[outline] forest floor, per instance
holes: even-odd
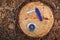
[[[0,40],[60,40],[60,1],[58,0],[43,0],[41,1],[49,4],[50,4],[52,8],[54,17],[54,23],[52,28],[49,33],[45,36],[41,38],[33,38],[26,36],[20,29],[19,31],[18,25],[19,27],[18,22],[18,17],[17,19],[18,13],[14,11],[18,11],[14,9],[19,5],[17,4],[19,4],[23,2],[25,0],[0,0]],[[28,0],[28,1],[29,1],[30,0]]]

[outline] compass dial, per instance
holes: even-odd
[[[26,4],[21,10],[19,14],[19,24],[22,31],[27,35],[31,37],[42,37],[48,33],[52,27],[54,21],[53,14],[52,10],[46,5],[40,2],[33,2]],[[38,10],[36,10],[37,7]]]

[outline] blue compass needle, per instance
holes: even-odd
[[[38,8],[35,8],[35,11],[40,21],[44,21],[43,20],[42,16]]]

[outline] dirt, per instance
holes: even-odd
[[[0,40],[60,40],[60,0],[41,0],[43,2],[51,6],[53,12],[54,18],[54,24],[52,28],[48,34],[41,38],[33,38],[29,37],[22,32],[18,27],[19,27],[18,20],[18,11],[17,13],[18,10],[17,5],[18,7],[20,3],[21,4],[24,0],[0,0]],[[27,2],[31,1],[32,0],[28,0]],[[36,0],[36,1],[37,1],[38,0]],[[17,9],[16,10],[16,8],[17,8]],[[40,1],[40,0],[39,0],[39,1]]]

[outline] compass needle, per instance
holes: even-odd
[[[40,21],[43,21],[42,16],[38,8],[35,8],[35,11]]]

